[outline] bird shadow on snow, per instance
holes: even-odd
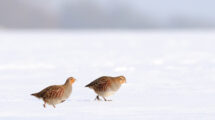
[[[92,102],[92,100],[90,99],[69,99],[65,101],[69,101],[82,102]]]
[[[65,101],[73,102],[71,101],[79,102],[106,102],[108,101],[101,100],[87,99],[74,99],[76,100],[72,99],[69,99]],[[111,102],[113,101],[109,101],[107,102]]]

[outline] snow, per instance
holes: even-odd
[[[0,92],[0,119],[9,120],[29,120],[62,119],[69,120],[73,119],[90,120],[117,120],[121,119],[132,120],[215,120],[215,79],[215,35],[213,30],[203,31],[188,30],[174,31],[111,31],[105,30],[95,31],[26,31],[22,31],[0,31]],[[50,85],[57,84],[64,84],[66,77],[74,76],[77,80],[74,84],[72,93],[69,99],[63,103],[57,105],[55,109],[50,105],[45,110],[42,105],[42,101],[29,95]],[[123,85],[117,93],[107,99],[113,99],[113,102],[93,101],[96,96],[94,92],[84,86],[93,80],[104,75],[115,76],[124,75],[127,79],[127,83]]]

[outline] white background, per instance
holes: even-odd
[[[215,68],[215,38],[214,31],[134,31],[85,31],[18,31],[0,31],[0,119],[9,120],[15,119],[26,120],[60,119],[77,120],[117,120],[121,119],[136,120],[215,120],[215,82],[214,78]],[[43,101],[29,95],[32,93],[37,92],[50,85],[59,84],[63,84],[70,75],[77,79],[73,86],[73,92],[70,97],[66,102],[57,105],[55,109],[50,105],[45,110],[42,105]],[[88,88],[83,87],[88,83],[103,75],[114,76],[124,75],[127,79],[127,83],[123,85],[116,94],[108,98],[113,100],[112,102],[94,101],[96,94]]]

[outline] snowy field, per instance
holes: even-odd
[[[215,31],[29,31],[0,31],[0,120],[56,120],[60,119],[65,120],[215,120]],[[66,102],[57,105],[55,109],[50,105],[45,110],[42,105],[42,101],[29,95],[32,93],[37,92],[50,85],[57,84],[64,84],[66,77],[74,76],[77,80],[73,87],[73,92],[70,97]],[[95,93],[84,86],[93,80],[104,75],[115,76],[124,75],[127,79],[127,83],[123,85],[117,93],[109,98],[113,100],[112,102],[94,101]]]

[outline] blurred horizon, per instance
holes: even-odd
[[[215,9],[214,5],[215,1],[209,0],[174,0],[176,1],[168,0],[149,0],[151,1],[143,0],[131,0],[133,1],[125,0],[69,0],[71,1],[63,0],[51,0],[45,1],[39,0],[35,1],[31,0],[0,0],[0,29],[179,29],[183,28],[186,29],[190,29],[215,28],[215,15],[214,13]]]

